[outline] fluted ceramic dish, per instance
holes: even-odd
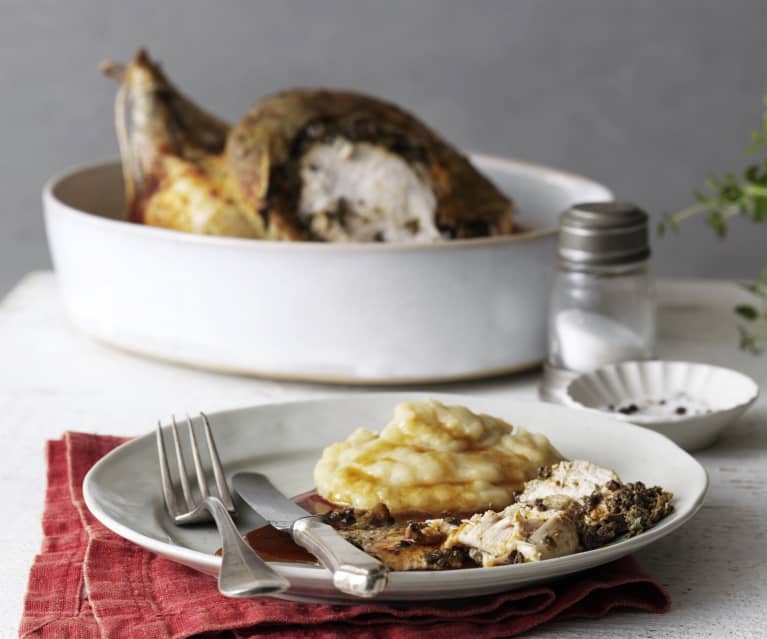
[[[577,377],[567,386],[566,395],[568,404],[608,414],[617,419],[649,428],[663,434],[686,450],[697,450],[712,445],[727,426],[738,419],[758,397],[759,389],[755,381],[742,373],[722,367],[699,363],[654,360],[627,362],[605,366]],[[669,403],[670,415],[625,414],[618,411],[620,407],[649,402],[656,403],[662,401]],[[675,414],[673,397],[682,393],[694,402],[707,405],[701,414]]]
[[[514,371],[536,365],[545,354],[547,299],[555,264],[556,232],[559,213],[576,202],[612,200],[608,189],[583,177],[517,161],[474,155],[476,166],[514,199],[519,210],[518,223],[528,230],[512,236],[420,244],[284,242],[205,236],[122,222],[124,203],[121,169],[117,162],[76,169],[50,181],[43,192],[47,233],[62,298],[72,320],[85,332],[113,345],[147,356],[216,370],[283,378],[377,384],[464,379]]]

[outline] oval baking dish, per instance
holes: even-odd
[[[611,200],[609,189],[585,178],[526,163],[473,154],[474,164],[515,200],[520,225],[531,230],[511,236],[420,244],[352,244],[263,241],[189,234],[123,222],[123,184],[118,162],[78,168],[48,182],[43,195],[47,234],[63,300],[73,322],[90,335],[121,348],[155,358],[216,370],[274,377],[336,382],[386,384],[467,379],[518,370],[535,365],[544,357],[548,290],[555,259],[556,226],[559,214],[575,202]]]

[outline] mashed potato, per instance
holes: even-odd
[[[437,401],[405,403],[396,406],[393,420],[379,434],[363,429],[355,430],[345,441],[332,444],[325,449],[314,471],[315,486],[322,497],[333,503],[365,509],[384,503],[392,513],[420,512],[429,514],[478,512],[488,509],[499,510],[511,503],[515,492],[521,490],[525,481],[534,476],[538,466],[556,463],[562,458],[545,436],[527,432],[489,415],[479,415],[462,406],[447,406]]]

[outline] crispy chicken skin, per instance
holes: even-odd
[[[292,90],[264,98],[233,128],[201,109],[181,94],[143,50],[127,65],[104,64],[104,72],[120,82],[115,110],[126,188],[128,219],[137,222],[197,233],[280,240],[359,241],[426,241],[513,233],[513,204],[460,154],[421,122],[392,104],[356,93],[324,90]]]
[[[125,66],[112,64],[102,65],[102,71],[120,82],[115,104],[115,122],[121,153],[126,195],[126,216],[130,221],[173,229],[206,234],[256,238],[264,236],[264,230],[258,219],[248,215],[235,182],[228,169],[224,151],[230,128],[228,124],[202,110],[180,93],[144,51],[140,51],[131,63]]]

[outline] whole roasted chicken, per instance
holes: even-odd
[[[472,166],[468,160],[422,123],[392,104],[356,93],[324,90],[290,90],[261,99],[235,127],[202,110],[179,92],[143,50],[127,65],[105,64],[103,71],[120,82],[115,111],[126,188],[127,216],[131,221],[196,233],[277,240],[420,242],[510,234],[514,231],[512,202]]]

